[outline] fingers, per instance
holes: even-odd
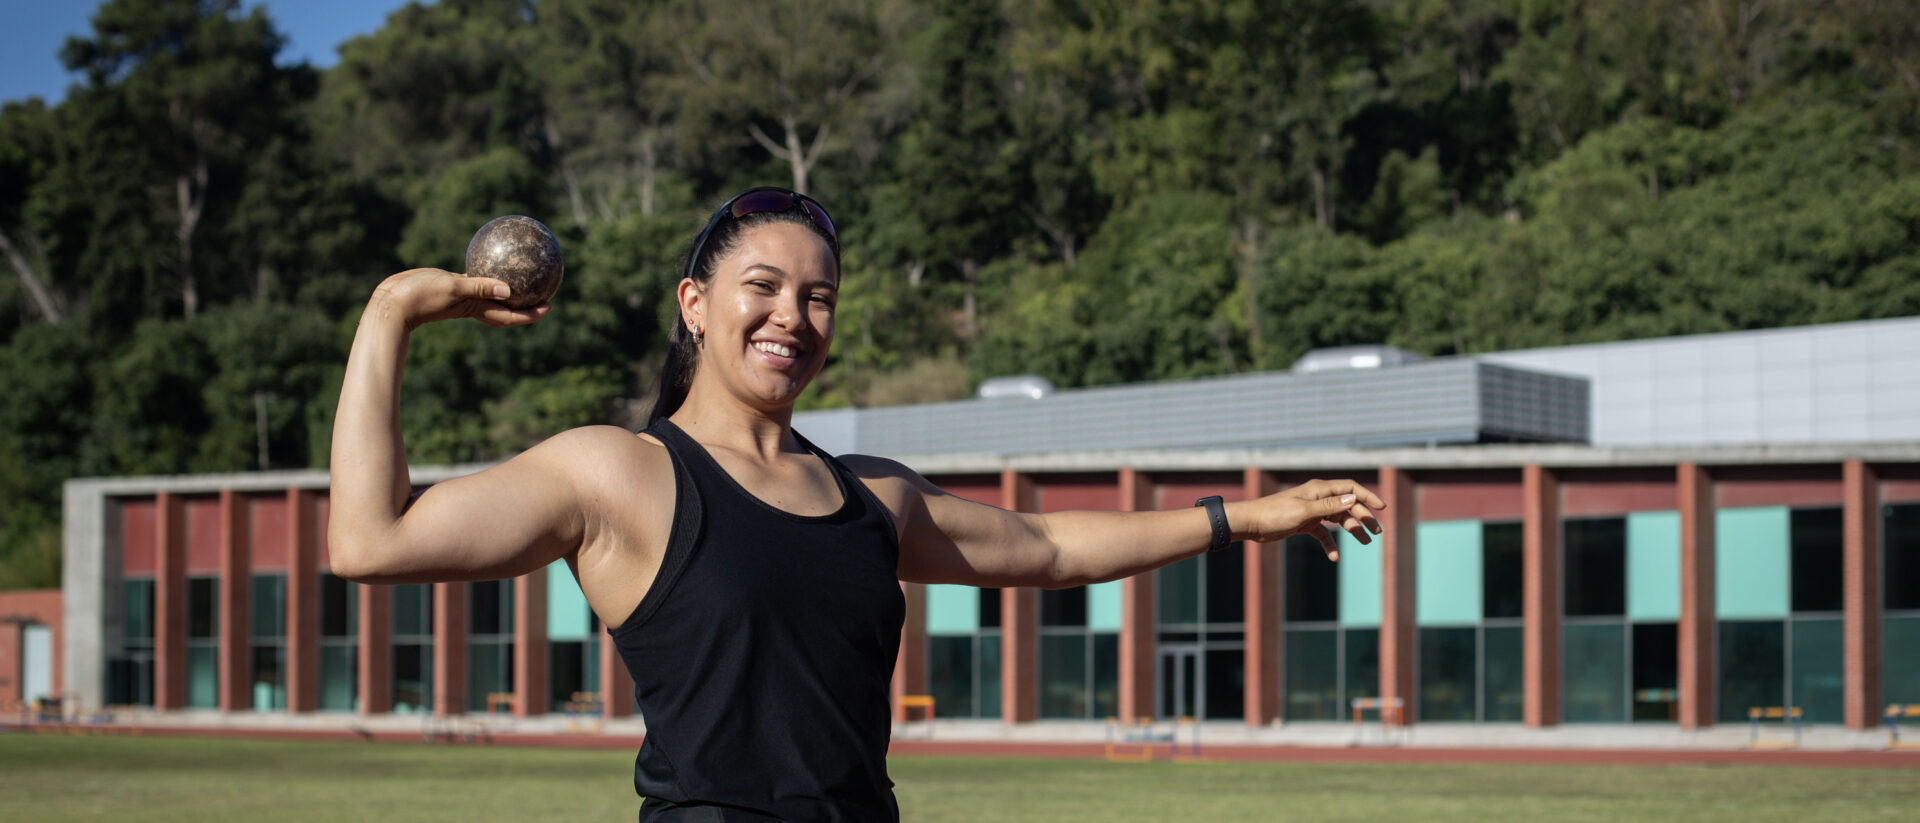
[[[479,277],[460,277],[455,293],[464,298],[497,301],[509,297],[511,293],[509,286],[501,280]]]
[[[1337,561],[1339,556],[1337,541],[1323,523],[1317,523],[1305,532],[1315,538],[1322,546],[1327,558],[1331,561]]]
[[[551,311],[551,303],[544,303],[531,307],[520,309],[512,308],[497,304],[485,305],[475,317],[496,329],[533,323]]]

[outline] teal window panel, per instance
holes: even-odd
[[[969,586],[941,584],[930,584],[926,586],[927,610],[927,630],[929,634],[970,634],[976,632],[979,626],[979,593],[977,589]]]
[[[1347,532],[1337,531],[1339,561],[1340,622],[1345,626],[1358,627],[1378,627],[1381,621],[1382,573],[1382,555],[1378,539],[1372,545],[1362,545]]]
[[[591,638],[592,618],[589,606],[569,567],[563,560],[554,562],[547,567],[547,624],[548,636],[551,641],[584,641]]]
[[[1421,522],[1416,529],[1416,621],[1420,626],[1476,625],[1482,617],[1482,523],[1476,520]]]
[[[1677,621],[1680,617],[1681,588],[1680,581],[1680,520],[1678,511],[1637,512],[1627,516],[1627,614],[1631,621]]]
[[[1109,631],[1116,632],[1121,629],[1122,613],[1121,581],[1108,581],[1110,582],[1089,585],[1086,590],[1088,605],[1088,628],[1095,632]]]
[[[1716,544],[1714,557],[1716,616],[1721,619],[1781,619],[1789,613],[1790,511],[1785,507],[1725,508],[1716,513],[1715,529]]]

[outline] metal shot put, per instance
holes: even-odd
[[[513,293],[501,302],[513,308],[525,308],[548,301],[557,290],[563,278],[563,258],[561,246],[553,232],[540,221],[521,215],[507,215],[490,220],[478,230],[468,244],[465,259],[466,276],[491,278],[506,282]]]

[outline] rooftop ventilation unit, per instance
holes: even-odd
[[[1019,398],[1040,399],[1052,394],[1057,389],[1050,381],[1038,375],[1016,375],[991,378],[983,382],[978,389],[977,397],[981,399],[1008,398]]]
[[[1291,367],[1291,372],[1300,375],[1331,371],[1378,368],[1403,365],[1418,362],[1424,359],[1416,353],[1396,347],[1383,345],[1361,345],[1316,349],[1310,351],[1298,359]]]

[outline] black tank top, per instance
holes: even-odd
[[[642,821],[732,821],[736,820],[855,821],[898,820],[898,811],[885,763],[891,727],[889,692],[906,605],[896,576],[898,544],[890,514],[845,466],[796,435],[803,447],[825,459],[842,496],[842,507],[827,516],[799,516],[769,506],[738,485],[698,443],[664,418],[646,430],[664,443],[672,459],[676,491],[674,522],[658,574],[634,612],[609,633],[634,680],[636,698],[648,729],[634,767]]]

